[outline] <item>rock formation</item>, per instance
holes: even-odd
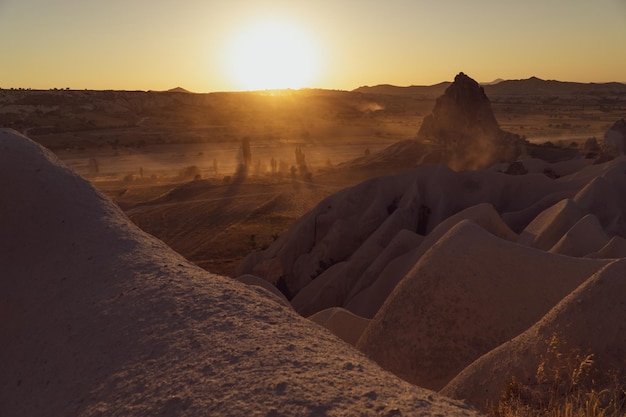
[[[526,142],[517,135],[501,130],[492,111],[490,102],[481,86],[475,81],[463,73],[459,73],[438,99],[431,114],[425,117],[416,138],[401,141],[382,150],[339,165],[338,169],[361,170],[380,175],[407,169],[426,164],[444,164],[455,170],[485,168],[497,162],[514,162],[525,152]]]
[[[0,415],[7,416],[226,416],[258,415],[263,416],[384,415],[472,417],[477,414],[464,405],[402,381],[382,369],[323,328],[297,315],[275,295],[256,285],[248,286],[229,278],[213,275],[190,263],[161,242],[134,227],[117,206],[64,166],[49,152],[13,131],[0,129],[0,377]]]
[[[483,87],[462,72],[455,77],[454,81],[437,100],[434,108],[431,114],[425,118],[418,134],[418,139],[431,140],[438,143],[451,144],[471,143],[482,137],[492,140],[496,140],[500,132],[499,126],[491,109],[490,101],[485,94]]]
[[[431,142],[441,145],[446,149],[450,165],[455,168],[462,169],[484,167],[501,160],[513,161],[520,155],[523,142],[518,136],[501,130],[492,111],[490,102],[481,86],[475,81],[461,72],[456,76],[454,81],[437,100],[432,113],[425,118],[417,136],[418,140]]]
[[[584,163],[566,164],[528,163],[529,174],[513,176],[491,170],[455,172],[442,165],[430,165],[392,176],[374,178],[330,196],[302,218],[266,250],[249,255],[236,269],[235,275],[252,274],[265,279],[282,290],[301,314],[307,316],[330,307],[346,307],[354,296],[375,281],[374,277],[410,250],[410,245],[420,245],[417,238],[403,237],[403,250],[393,251],[395,258],[391,259],[385,250],[403,230],[422,237],[429,234],[443,221],[465,209],[484,203],[490,204],[504,223],[516,233],[525,232],[519,243],[549,250],[584,215],[594,213],[608,237],[626,235],[626,199],[622,190],[626,190],[626,159],[619,158],[602,165],[588,165],[588,161],[580,159]],[[556,180],[539,172],[548,167],[563,176]],[[567,198],[572,201],[567,207],[555,206]],[[402,276],[394,276],[389,282],[399,282]],[[428,238],[425,248],[437,243]],[[552,207],[551,211],[539,218],[540,214]],[[395,273],[406,272],[405,268],[398,268]],[[380,262],[375,261],[382,255]]]
[[[308,318],[312,321],[326,328],[350,345],[355,346],[359,339],[362,333],[369,324],[369,320],[358,316],[345,309],[337,307],[328,309],[319,312]]]
[[[592,354],[592,366],[596,369],[598,379],[594,381],[597,392],[610,386],[610,378],[616,374],[622,385],[626,379],[626,279],[626,260],[622,259],[605,266],[564,299],[539,321],[523,333],[478,359],[464,370],[443,389],[442,393],[457,398],[464,398],[480,409],[487,410],[489,403],[494,404],[508,384],[513,380],[528,382],[538,388],[535,398],[543,394],[540,390],[545,387],[538,386],[535,377],[540,366],[551,353],[565,358],[577,350],[583,355]],[[552,342],[556,342],[557,352],[550,352]],[[553,365],[560,367],[568,365],[564,360]],[[579,362],[573,366],[581,366]]]
[[[584,158],[554,163],[531,159],[524,161],[524,170],[508,176],[504,171],[510,164],[501,164],[485,170],[455,172],[442,165],[423,166],[401,174],[373,179],[330,196],[305,216],[266,251],[253,254],[240,265],[239,272],[256,274],[272,282],[282,282],[292,297],[291,302],[296,311],[306,316],[333,308],[343,308],[369,320],[356,347],[381,365],[409,382],[432,389],[440,389],[480,357],[506,343],[539,321],[564,298],[610,262],[626,253],[626,157],[622,156],[600,165]],[[468,378],[466,385],[480,385]]]
[[[382,366],[414,384],[436,390],[440,389],[477,358],[519,334],[535,323],[557,303],[604,265],[608,261],[569,258],[525,247],[496,237],[469,220],[464,220],[456,225],[437,242],[403,278],[367,327],[357,346],[363,352]]]
[[[611,156],[623,155],[626,150],[626,120],[623,118],[614,123],[604,134],[604,145],[603,152]]]

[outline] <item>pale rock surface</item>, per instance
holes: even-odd
[[[349,261],[334,265],[301,290],[292,301],[295,310],[306,316],[333,306],[345,306],[355,313],[364,317],[371,318],[404,275],[437,240],[458,222],[464,219],[472,219],[495,235],[513,241],[518,237],[502,220],[491,204],[486,203],[473,206],[446,218],[425,238],[406,229],[396,230],[408,225],[414,227],[419,214],[415,201],[422,201],[417,198],[406,198],[410,205],[407,209],[401,205],[362,246],[352,256]],[[390,276],[388,270],[386,274],[380,274],[393,259],[410,251],[413,255],[409,257],[411,263],[401,262],[408,267],[398,270],[394,268],[393,272],[401,272]],[[366,292],[354,303],[350,302],[362,292]],[[380,281],[372,291],[367,290],[376,281]],[[396,233],[390,244],[386,241]],[[371,299],[371,303],[367,303],[366,299]]]
[[[359,282],[364,281],[370,283],[377,279],[388,264],[398,257],[413,249],[417,248],[424,238],[408,230],[400,230],[386,248],[380,249],[380,253],[374,252],[371,259],[362,259],[361,264],[366,264],[357,268],[350,268],[354,260],[333,265],[298,293],[292,301],[293,308],[303,316],[308,316],[326,308],[343,305],[348,297],[350,292],[354,290],[355,286],[353,277],[360,277]],[[369,318],[373,317],[373,313],[363,316]]]
[[[161,242],[137,229],[114,204],[63,165],[50,153],[12,130],[0,130],[0,266],[0,341],[0,414],[8,416],[153,416],[236,416],[247,415],[278,416],[357,415],[472,416],[476,414],[461,404],[406,383],[384,371],[324,329],[299,316],[273,296],[227,278],[215,276],[191,264]]]
[[[594,163],[583,168],[576,172],[574,172],[563,179],[559,178],[558,181],[573,181],[580,180],[584,184],[599,176],[605,176],[607,172],[617,169],[620,170],[626,163],[626,156],[620,156],[604,163]]]
[[[400,279],[414,264],[412,253],[414,253],[424,240],[424,237],[408,230],[401,230],[394,238],[392,242],[379,254],[355,285],[351,289],[344,303],[347,309],[360,316],[371,319]],[[373,293],[369,290],[374,286],[378,287]],[[360,286],[364,286],[363,291],[357,290]],[[408,258],[410,262],[401,261]],[[354,299],[361,296],[355,303]]]
[[[544,252],[549,249],[575,256],[591,255],[605,250],[607,256],[618,256],[620,239],[608,240],[626,235],[626,156],[602,164],[572,163],[561,167],[563,173],[574,171],[555,180],[539,172],[513,176],[487,170],[456,173],[442,166],[425,166],[402,174],[380,178],[343,191],[325,200],[287,234],[284,240],[244,263],[244,267],[261,271],[267,263],[281,263],[281,279],[291,282],[290,276],[299,276],[295,268],[290,269],[281,254],[288,254],[291,259],[305,259],[309,266],[304,275],[315,279],[295,279],[302,286],[292,302],[297,310],[308,315],[330,307],[343,307],[362,317],[373,319],[356,346],[384,367],[412,383],[434,389],[440,388],[473,360],[528,328],[560,300],[609,260],[582,259]],[[328,265],[318,260],[331,259],[329,245],[298,240],[310,229],[333,230],[335,223],[341,225],[348,221],[341,216],[364,219],[375,219],[356,229],[342,228],[343,242],[360,242],[344,253],[345,259]],[[418,246],[397,244],[416,232],[421,236]]]
[[[477,358],[527,329],[577,286],[609,261],[602,260],[578,259],[548,253],[497,238],[468,219],[457,224],[431,248],[397,286],[368,326],[357,345],[359,349],[386,369],[414,384],[432,389],[440,389],[459,372]]]
[[[418,248],[392,260],[385,268],[371,285],[358,293],[347,302],[346,308],[358,315],[367,318],[373,318],[383,304],[396,286],[409,271],[414,267]]]
[[[503,212],[501,214],[503,221],[514,231],[522,235],[525,228],[535,220],[540,214],[561,201],[573,198],[576,194],[577,190],[572,188],[549,193],[533,203],[522,209],[518,210]]]
[[[598,251],[593,253],[588,254],[587,257],[592,258],[602,258],[609,259],[626,258],[626,239],[619,236],[614,236],[607,244]]]
[[[557,253],[569,256],[582,257],[588,254],[596,252],[606,245],[610,240],[604,231],[596,216],[592,214],[588,214],[578,221],[549,251],[553,253]]]
[[[334,264],[347,261],[345,282],[336,286],[349,292],[336,295],[336,299],[345,305],[352,293],[352,285],[360,279],[371,263],[401,229],[406,229],[426,236],[442,221],[465,208],[482,203],[491,203],[506,224],[516,233],[520,233],[540,213],[562,200],[575,197],[593,178],[606,174],[607,167],[622,168],[615,165],[589,166],[590,160],[578,159],[552,164],[537,160],[523,161],[532,170],[524,175],[512,176],[488,170],[458,173],[441,166],[426,165],[406,173],[372,179],[336,194],[323,201],[264,252],[251,254],[236,269],[235,276],[247,273],[259,276],[278,287],[290,299],[321,276]],[[439,152],[456,154],[459,149],[476,150],[478,159],[492,159],[495,154],[516,148],[517,141],[499,128],[484,92],[478,83],[461,73],[438,100],[432,114],[427,117],[418,135],[422,139],[440,144]],[[428,152],[415,141],[404,141],[389,148],[385,155],[372,156],[360,162],[392,165],[398,159],[409,154],[410,165],[414,163],[419,152]],[[609,235],[618,234],[626,235],[626,228],[613,212],[602,215],[595,212],[596,208],[580,208],[597,216]],[[546,171],[555,172],[559,179],[548,178]],[[607,224],[605,217],[618,222],[614,225]],[[623,189],[624,185],[612,185],[617,189]],[[322,283],[315,283],[314,287],[320,288]],[[329,283],[328,279],[319,282]],[[360,283],[357,292],[362,290]]]
[[[560,177],[568,176],[577,172],[584,168],[593,164],[593,159],[582,158],[578,158],[569,160],[556,162],[549,165],[547,168],[551,170],[555,173]]]
[[[604,134],[604,152],[610,155],[616,156],[617,155],[624,155],[626,148],[626,120],[623,118],[614,123]]]
[[[330,267],[322,274],[305,287],[291,300],[291,304],[298,313],[306,317],[326,309],[342,305],[345,293],[350,290],[346,279],[349,269],[349,262],[340,262]]]
[[[259,277],[249,274],[245,274],[240,276],[236,278],[236,282],[237,281],[255,288],[261,288],[266,291],[270,293],[270,296],[276,297],[276,300],[285,305],[291,307],[290,302],[286,298],[275,286],[271,284],[267,281]],[[261,289],[260,292],[264,292]]]
[[[354,287],[345,307],[363,317],[372,318],[398,283],[430,248],[455,225],[464,220],[471,220],[492,234],[506,240],[513,241],[517,240],[517,235],[504,224],[497,212],[491,204],[483,203],[463,210],[449,217],[438,225],[419,245],[402,257],[400,263],[394,263],[390,269],[379,275],[373,283],[369,280],[363,283],[363,278]]]
[[[391,210],[403,193],[401,182],[393,182],[385,177],[379,177],[341,191],[320,202],[316,208],[298,220],[288,232],[284,234],[264,252],[256,253],[244,259],[235,271],[235,275],[242,275],[248,273],[259,276],[278,286],[289,298],[293,298],[297,293],[332,265],[347,260],[387,218]]]
[[[515,231],[520,232],[542,212],[557,203],[565,199],[572,199],[582,211],[582,215],[592,213],[596,215],[609,235],[617,234],[626,235],[626,229],[620,211],[626,208],[626,203],[624,199],[624,191],[626,191],[626,157],[621,157],[603,164],[585,166],[578,171],[552,181],[556,184],[554,190],[545,189],[544,195],[540,198],[535,200],[524,209],[501,211],[503,220]],[[609,207],[602,205],[607,203]]]
[[[545,174],[549,172],[553,173],[560,177],[566,176],[572,174],[593,163],[593,159],[579,158],[551,163],[540,159],[532,158],[520,159],[528,173],[535,174]],[[509,163],[497,163],[487,169],[498,172],[505,172],[510,165]]]
[[[548,250],[554,246],[572,226],[574,226],[583,216],[582,212],[574,202],[570,199],[565,199],[545,210],[536,217],[519,235],[518,243],[543,250]]]
[[[590,213],[596,215],[608,236],[626,235],[626,224],[621,213],[626,212],[626,158],[619,158],[606,164],[586,166],[576,173],[554,180],[540,173],[512,176],[486,170],[456,173],[443,166],[425,166],[406,173],[373,179],[330,196],[300,220],[285,234],[265,251],[252,254],[239,265],[236,274],[249,273],[260,277],[275,285],[290,298],[296,298],[297,309],[306,315],[334,306],[348,306],[353,298],[375,282],[374,275],[367,273],[368,268],[400,231],[405,229],[427,236],[443,221],[465,209],[481,203],[490,204],[513,232],[521,232],[520,243],[549,250],[578,219],[576,207],[580,210],[580,217]],[[305,287],[308,292],[296,297]],[[563,206],[557,203],[571,199]],[[365,310],[360,309],[359,314],[367,315]],[[402,277],[392,277],[396,282]]]
[[[350,345],[355,346],[362,333],[370,322],[368,319],[358,316],[351,312],[340,307],[332,307],[321,311],[309,317],[310,320],[324,327],[343,340]]]
[[[626,212],[626,194],[623,193],[626,188],[626,184],[622,183],[621,184],[614,180],[610,181],[603,176],[599,176],[590,181],[573,199],[585,214],[594,214],[598,219],[606,232],[611,235],[616,235],[626,236],[626,219],[623,217]],[[621,171],[621,176],[626,181],[626,165]]]
[[[313,210],[296,222],[291,229],[264,251],[251,254],[236,268],[235,275],[252,274],[260,277],[275,285],[291,299],[311,283],[318,288],[329,283],[330,279],[321,279],[330,267],[341,262],[347,262],[343,283],[335,285],[344,291],[336,296],[340,307],[346,302],[354,284],[359,281],[369,266],[400,230],[406,229],[426,236],[442,221],[465,209],[481,203],[491,204],[497,213],[518,212],[542,200],[544,196],[559,193],[559,200],[574,196],[580,188],[580,183],[558,182],[539,174],[512,176],[485,171],[455,173],[443,165],[431,165],[393,176],[379,177],[341,191],[320,202]],[[315,311],[333,306],[326,303]],[[312,315],[314,308],[306,311]],[[536,214],[548,207],[542,207]]]
[[[563,346],[579,348],[582,354],[592,352],[595,366],[607,376],[611,372],[621,372],[622,376],[626,375],[626,290],[626,260],[621,259],[605,266],[564,299],[539,321],[523,333],[481,357],[465,369],[440,391],[441,393],[457,398],[462,398],[479,408],[485,410],[488,403],[495,403],[512,378],[525,382],[532,378],[536,373],[542,357],[546,355],[549,340],[555,335]]]

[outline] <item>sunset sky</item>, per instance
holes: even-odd
[[[626,81],[626,0],[387,0],[246,1],[242,0],[0,0],[0,87],[142,90],[164,90],[179,86],[195,92],[205,92],[288,87],[314,87],[349,90],[360,86],[386,83],[398,85],[428,85],[451,79],[461,70],[479,81],[527,78],[534,75],[540,78],[587,82]]]

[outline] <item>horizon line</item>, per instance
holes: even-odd
[[[225,90],[199,91],[194,91],[178,86],[168,89],[163,90],[157,89],[128,89],[106,88],[87,88],[57,87],[42,88],[32,87],[0,87],[0,91],[84,91],[103,92],[107,91],[130,92],[161,93],[177,93],[202,94],[225,93],[265,93],[278,92],[315,90],[345,92],[351,92],[363,88],[386,87],[404,88],[423,87],[427,88],[454,82],[449,80],[445,80],[432,84],[420,84],[400,85],[388,83],[368,84],[359,86],[351,89],[320,87],[280,88],[273,88],[254,90]],[[626,85],[626,81],[606,81],[600,82],[592,81],[586,82],[570,80],[566,81],[555,79],[545,79],[535,76],[531,76],[527,78],[513,78],[509,79],[497,78],[491,81],[479,81],[478,84],[486,86],[499,84],[503,82],[514,81],[526,81],[534,79],[547,82],[555,82],[577,84],[595,85],[610,84],[621,84]]]

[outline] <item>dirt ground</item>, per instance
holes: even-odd
[[[166,171],[161,165],[167,163],[167,155],[160,155],[161,161],[151,164],[144,158],[143,179],[138,173],[120,179],[120,174],[115,175],[115,168],[103,175],[89,176],[93,184],[119,204],[134,223],[144,230],[159,238],[188,259],[211,272],[229,276],[238,262],[250,252],[266,248],[283,233],[299,218],[327,196],[364,178],[364,174],[356,174],[349,177],[329,174],[314,176],[309,180],[289,175],[262,173],[242,175],[224,170],[226,175],[217,175],[202,165],[198,179],[179,177],[176,170]],[[335,155],[343,155],[344,160],[361,155],[363,145],[347,146],[343,145]],[[194,154],[189,148],[182,145],[169,155],[173,165],[186,148],[186,154]],[[65,162],[79,170],[86,165],[84,159],[68,158]],[[130,156],[120,156],[120,163],[117,169],[122,169],[134,158]],[[185,159],[181,166],[195,162],[193,156]]]
[[[298,180],[275,180],[259,178],[246,178],[226,184],[200,180],[181,184],[171,184],[160,198],[133,205],[128,202],[158,190],[163,192],[165,187],[130,188],[118,201],[124,207],[131,220],[143,229],[158,237],[187,258],[207,270],[224,275],[230,275],[238,262],[248,253],[265,248],[283,233],[298,219],[322,199],[338,189],[338,187],[302,182]],[[108,191],[117,192],[115,186]]]

